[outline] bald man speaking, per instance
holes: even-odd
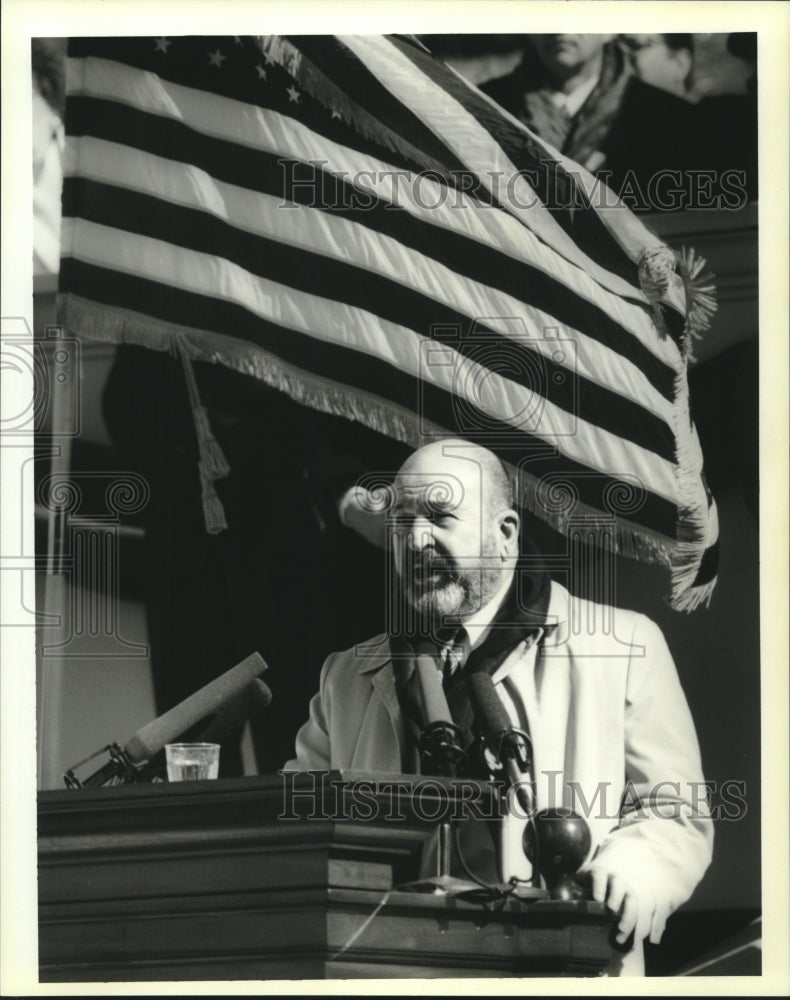
[[[347,769],[416,774],[421,766],[417,745],[422,725],[414,693],[415,655],[431,648],[453,718],[463,734],[467,761],[475,762],[480,723],[471,709],[466,681],[473,673],[486,672],[512,725],[530,734],[536,808],[567,806],[583,814],[591,830],[592,848],[582,869],[594,897],[618,914],[618,942],[635,942],[620,971],[637,975],[643,971],[642,940],[659,941],[668,915],[690,896],[711,860],[712,832],[695,729],[670,653],[659,628],[642,614],[599,606],[572,596],[532,559],[521,558],[520,527],[512,482],[494,454],[462,439],[436,441],[412,454],[397,473],[387,522],[397,585],[388,633],[327,657],[308,720],[296,736],[296,757],[285,770]],[[500,862],[504,878],[530,876],[529,864],[519,847],[523,820],[513,816],[514,835]]]

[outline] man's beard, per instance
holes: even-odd
[[[478,611],[492,599],[500,585],[502,576],[502,565],[498,558],[494,538],[486,539],[481,565],[459,565],[452,557],[429,550],[421,554],[411,554],[402,570],[401,587],[406,600],[422,617],[440,623],[447,617],[465,619]]]

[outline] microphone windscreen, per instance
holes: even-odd
[[[247,721],[260,713],[272,701],[272,694],[268,687],[260,678],[256,678],[240,692],[224,702],[209,716],[202,719],[184,734],[179,734],[179,740],[188,741],[222,743],[229,737],[238,732]]]
[[[497,758],[505,763],[512,762],[515,768],[510,780],[517,780],[514,776],[528,768],[530,759],[529,738],[527,734],[514,727],[502,702],[497,693],[492,679],[488,674],[480,672],[469,675],[468,688],[471,703],[482,732],[483,739]]]
[[[257,677],[250,686],[250,697],[254,713],[267,707],[272,702],[272,692],[266,683],[258,677]]]
[[[424,722],[426,727],[435,722],[451,722],[452,718],[436,664],[433,658],[426,654],[416,654],[416,669],[418,676],[424,714]]]
[[[124,749],[133,763],[138,764],[149,760],[167,744],[180,737],[201,721],[212,715],[218,717],[222,707],[233,699],[243,695],[245,689],[268,667],[259,653],[253,653],[244,660],[190,696],[178,705],[142,728],[125,744]],[[264,684],[265,691],[272,697]],[[258,694],[259,699],[266,696]]]
[[[512,725],[505,708],[496,692],[491,676],[487,673],[477,672],[470,675],[467,682],[470,699],[475,715],[479,721],[486,736],[492,736],[505,730],[509,730]]]

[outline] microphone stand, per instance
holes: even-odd
[[[461,742],[461,730],[451,722],[439,719],[426,726],[421,735],[419,744],[423,773],[450,778],[457,777],[458,764],[465,755]],[[437,824],[436,857],[436,875],[398,886],[398,891],[453,895],[479,891],[480,886],[473,882],[450,875],[452,851],[452,820],[443,817]]]
[[[157,754],[149,761],[141,765],[135,764],[127,752],[117,742],[113,742],[74,765],[63,773],[64,782],[67,788],[74,789],[149,782],[162,777],[164,773],[164,763],[162,753]],[[109,760],[96,771],[84,778],[79,778],[75,771],[105,752],[108,754]]]
[[[437,720],[425,727],[420,737],[419,747],[423,773],[452,778],[457,777],[458,764],[465,755],[461,742],[461,731],[457,725],[445,720]]]
[[[507,804],[507,789],[512,788],[527,822],[527,829],[535,833],[535,811],[534,792],[528,781],[529,770],[531,763],[531,740],[527,733],[515,727],[509,727],[498,732],[488,734],[483,741],[484,747],[491,752],[497,763],[503,767],[507,778],[507,785],[503,798]],[[538,839],[536,835],[531,838],[534,845],[531,858],[525,847],[525,853],[532,864],[531,886],[525,881],[514,882],[514,894],[519,898],[544,898],[547,894],[541,887],[540,855]],[[503,824],[501,831],[500,856],[500,867],[505,861],[505,832]],[[500,868],[500,878],[504,874]]]
[[[532,754],[531,739],[527,732],[514,727],[497,693],[491,676],[484,672],[476,672],[470,675],[468,683],[471,703],[483,731],[481,755],[490,773],[501,768],[507,782],[500,792],[506,806],[510,804],[508,800],[510,789],[513,790],[530,830],[534,824],[534,794],[529,781]],[[526,897],[540,895],[539,864],[534,863],[531,880],[510,879],[510,884],[519,896]],[[506,807],[500,833],[500,878],[504,877],[507,840],[512,829],[507,822],[508,812]]]

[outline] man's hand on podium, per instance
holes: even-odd
[[[633,945],[641,943],[648,935],[651,943],[658,944],[663,934],[668,914],[647,887],[635,888],[633,883],[621,875],[610,872],[603,868],[593,865],[586,873],[590,880],[593,898],[598,902],[603,903],[614,913],[619,915],[616,938],[618,944],[623,945],[633,932]]]

